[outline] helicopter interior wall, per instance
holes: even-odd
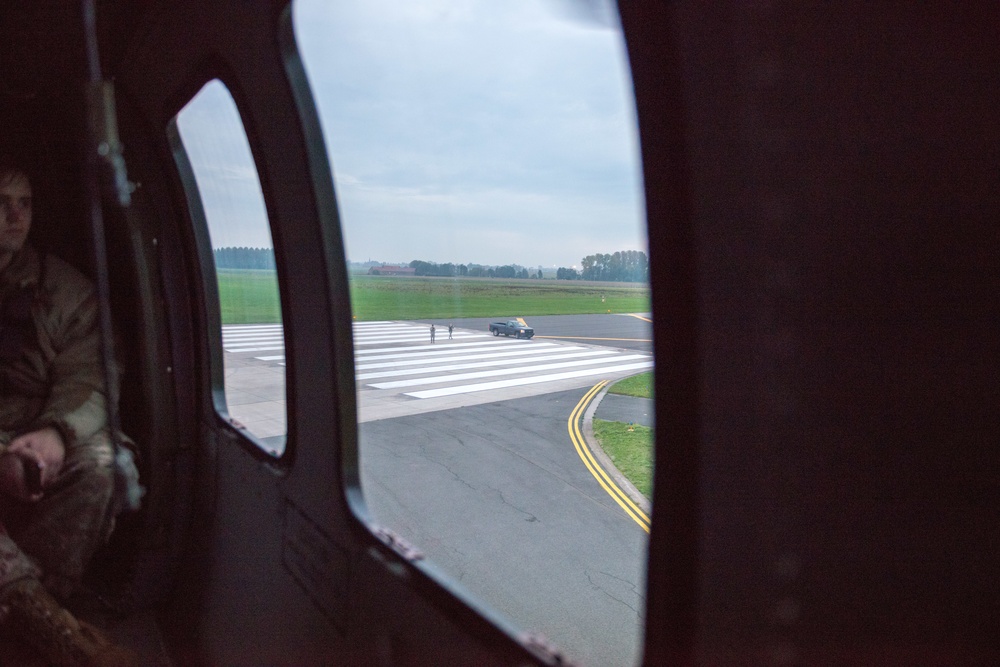
[[[287,3],[201,2],[150,4],[135,28],[136,41],[126,34],[104,31],[115,42],[107,50],[124,54],[113,73],[117,89],[134,104],[135,127],[148,128],[149,138],[139,157],[167,163],[182,146],[171,143],[169,128],[174,116],[205,82],[218,77],[229,89],[239,109],[261,181],[277,259],[287,355],[288,450],[285,458],[274,461],[216,413],[215,395],[221,387],[221,347],[211,334],[220,317],[202,285],[206,249],[197,207],[184,205],[191,179],[183,173],[164,174],[152,199],[173,255],[161,259],[167,286],[188,294],[190,312],[174,311],[169,321],[194,343],[173,360],[191,366],[175,377],[177,404],[193,399],[192,411],[179,410],[180,432],[194,428],[196,489],[191,528],[171,605],[163,617],[179,662],[233,664],[264,661],[289,665],[306,656],[336,656],[361,651],[391,662],[422,661],[431,655],[450,656],[461,663],[491,654],[530,663],[538,659],[512,638],[509,626],[485,622],[459,599],[431,581],[431,576],[373,537],[351,511],[339,487],[357,473],[345,468],[355,428],[350,312],[346,273],[329,168],[309,95],[291,88],[306,81],[294,54]],[[294,550],[321,547],[324,572],[304,578]],[[387,615],[381,595],[390,586],[398,590]],[[295,350],[309,350],[306,362],[296,361]],[[143,142],[140,130],[125,143]],[[246,637],[268,637],[268,641],[246,642]]]
[[[256,580],[272,585],[268,595],[229,581],[229,573],[242,580],[251,575],[248,554],[255,553],[256,563],[281,564],[282,518],[259,525],[262,503],[279,512],[284,495],[276,485],[280,477],[264,471],[270,482],[253,488],[244,482],[261,471],[258,452],[216,417],[211,392],[205,391],[210,369],[220,370],[209,354],[200,271],[180,182],[162,167],[173,162],[166,136],[171,117],[197,89],[199,73],[227,47],[216,33],[193,38],[187,18],[201,11],[203,3],[189,3],[189,16],[158,24],[154,7],[145,15],[147,33],[139,46],[129,41],[134,33],[112,29],[118,14],[98,13],[106,71],[118,85],[118,111],[130,177],[139,185],[128,213],[105,208],[113,311],[128,328],[117,353],[125,369],[122,424],[144,449],[141,460],[148,488],[145,515],[118,531],[90,579],[100,582],[132,576],[127,594],[147,597],[128,601],[138,607],[160,600],[173,580],[171,556],[186,563],[172,618],[178,653],[190,662],[247,660],[246,626],[226,627],[254,618],[262,633],[278,627],[308,655],[334,653],[328,643],[340,641],[324,622],[319,633],[315,619],[323,617],[302,586],[261,573]],[[19,39],[5,42],[3,50],[4,85],[0,119],[9,130],[3,141],[30,159],[36,179],[36,224],[32,239],[94,276],[82,163],[86,138],[83,56],[80,22],[73,12],[5,6],[4,25],[20,25]],[[196,446],[200,471],[196,526],[205,549],[191,548],[180,554],[190,536],[177,533],[186,503],[172,483],[177,467],[177,448]],[[263,88],[284,88],[277,50],[249,47],[274,42],[274,20],[232,12],[266,29],[242,45],[243,54],[275,60]],[[272,95],[245,94],[236,75],[233,89],[249,112],[268,105]],[[140,560],[138,574],[121,550],[134,556],[141,547],[160,551],[158,560]],[[278,661],[290,658],[281,640],[268,645]],[[334,401],[328,396],[312,407],[312,414],[325,415]],[[218,31],[227,21],[213,17],[195,23]],[[221,436],[227,449],[218,462],[214,445]],[[235,525],[244,515],[253,525],[234,533]],[[202,626],[213,640],[198,644]],[[253,547],[231,537],[252,537]],[[295,111],[288,97],[283,109]],[[258,499],[265,490],[271,502]],[[250,131],[255,147],[262,142]],[[306,610],[304,617],[287,610]],[[312,239],[302,247],[318,247]],[[313,200],[307,191],[300,199]]]
[[[838,3],[819,21],[796,3],[626,3],[621,5],[636,91],[647,196],[656,339],[658,458],[648,581],[647,665],[672,660],[745,663],[995,663],[999,592],[995,570],[998,500],[997,397],[998,173],[996,11]],[[131,223],[111,226],[116,314],[141,311],[144,337],[127,343],[122,354],[135,361],[140,400],[125,417],[165,425],[149,441],[197,449],[194,537],[163,532],[187,558],[169,623],[182,663],[240,662],[254,647],[238,638],[270,636],[266,656],[285,662],[284,646],[328,648],[331,655],[349,655],[352,644],[377,660],[417,663],[428,656],[479,657],[484,646],[509,659],[535,660],[434,584],[425,572],[372,540],[331,487],[346,479],[339,450],[352,436],[353,385],[337,365],[351,356],[329,286],[345,284],[338,237],[314,210],[333,194],[305,165],[315,167],[281,54],[279,28],[284,2],[102,3],[102,51],[127,103],[120,110],[130,172],[146,185]],[[171,118],[205,80],[223,71],[247,123],[275,227],[281,275],[290,351],[290,460],[270,466],[216,416],[208,387],[211,357],[189,217],[164,134]],[[48,164],[37,232],[90,274],[80,159],[83,123],[78,24],[55,2],[4,3],[0,18],[11,30],[0,47],[2,139],[38,149]],[[288,544],[283,526],[298,510],[329,523],[325,534],[344,549],[346,563],[319,604],[290,577],[268,579]],[[309,363],[296,363],[293,348],[311,350]],[[342,626],[327,613],[348,608]]]
[[[845,2],[822,7],[797,3],[624,3],[620,4],[631,56],[643,146],[656,332],[657,458],[651,552],[647,620],[647,664],[987,664],[997,661],[1000,581],[995,575],[1000,501],[997,397],[1000,393],[997,291],[1000,122],[1000,74],[994,30],[1000,17],[994,5],[912,5]]]
[[[58,255],[94,279],[95,270],[89,208],[81,163],[85,144],[83,87],[80,81],[71,86],[62,81],[55,91],[46,80],[32,82],[22,79],[15,94],[6,89],[0,114],[0,125],[11,130],[0,139],[0,149],[17,155],[31,172],[34,198],[34,218],[29,241],[40,250]],[[139,454],[139,468],[149,501],[160,493],[151,475],[150,461],[155,459],[165,421],[157,414],[154,381],[158,374],[149,372],[150,350],[155,360],[155,327],[147,326],[149,308],[160,300],[141,271],[132,242],[135,213],[127,220],[120,210],[104,208],[104,219],[109,258],[112,314],[115,325],[115,352],[121,385],[119,413],[122,430],[135,441]],[[134,515],[119,523],[134,528],[117,532],[113,547],[102,558],[101,581],[117,587],[129,576],[124,550],[133,555],[137,545],[135,527],[144,521]],[[122,538],[125,532],[132,533],[129,539]]]
[[[13,155],[27,167],[31,175],[33,194],[33,220],[30,241],[35,247],[54,252],[87,274],[93,276],[93,264],[90,241],[88,209],[86,205],[79,162],[82,149],[80,133],[71,130],[78,126],[82,108],[81,97],[64,93],[52,98],[44,93],[36,93],[29,99],[6,97],[0,121],[9,130],[0,141],[0,149]]]

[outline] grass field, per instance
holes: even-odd
[[[614,384],[607,392],[611,393],[643,398],[653,398],[653,372],[651,371],[627,378]]]
[[[276,272],[268,270],[234,269],[220,269],[217,271],[222,324],[232,324],[281,323],[281,315]]]
[[[398,320],[576,314],[646,312],[650,310],[648,285],[642,284],[615,284],[578,281],[435,278],[407,278],[376,276],[351,276],[350,287],[353,315],[358,320]],[[267,271],[220,269],[218,273],[223,324],[271,323],[280,321],[276,273]]]
[[[593,419],[594,432],[606,454],[618,469],[647,499],[651,498],[653,465],[652,461],[653,429],[636,424],[631,432],[627,423]]]

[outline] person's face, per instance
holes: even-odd
[[[17,253],[25,243],[32,221],[32,191],[30,183],[25,175],[17,173],[0,174],[0,253]]]

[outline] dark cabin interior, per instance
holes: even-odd
[[[139,446],[138,464],[146,494],[141,512],[121,517],[111,541],[95,559],[87,582],[95,594],[75,602],[84,616],[122,625],[122,631],[134,645],[155,644],[159,633],[148,633],[154,625],[152,609],[162,601],[173,580],[180,542],[175,542],[178,516],[183,523],[187,506],[178,492],[176,470],[181,439],[177,434],[173,390],[163,370],[171,365],[164,349],[171,339],[165,329],[162,301],[170,295],[159,280],[157,238],[162,232],[157,216],[151,215],[140,167],[129,175],[136,186],[131,208],[126,211],[114,205],[102,205],[116,354],[121,380],[119,416],[122,429]],[[94,279],[96,272],[85,154],[89,144],[87,120],[87,59],[81,5],[52,2],[7,3],[0,12],[3,26],[17,26],[16,34],[0,46],[0,122],[0,151],[15,155],[30,170],[34,199],[34,219],[29,241],[40,249],[60,256]],[[112,70],[124,44],[107,36],[130,25],[131,12],[142,13],[139,5],[103,2],[96,8],[105,71]],[[125,132],[136,117],[125,114],[118,127]]]
[[[645,664],[996,664],[1000,653],[1000,408],[1000,121],[1000,51],[996,37],[1000,10],[989,4],[670,3],[621,3],[638,111],[649,224],[657,370],[657,469],[647,593]],[[128,212],[105,207],[112,295],[123,375],[122,426],[143,447],[142,470],[149,493],[144,511],[124,522],[96,576],[126,615],[154,611],[173,626],[177,649],[198,606],[176,596],[177,571],[192,572],[187,529],[201,520],[194,453],[202,434],[195,415],[208,404],[199,366],[206,354],[190,320],[199,317],[195,256],[169,146],[151,130],[183,104],[179,91],[212,25],[221,52],[242,53],[248,40],[218,27],[236,14],[271,34],[257,42],[271,51],[282,3],[186,2],[108,2],[96,3],[103,68],[119,89],[118,113],[130,178],[140,185]],[[82,158],[86,144],[84,43],[78,6],[48,1],[4,3],[0,24],[9,28],[0,46],[0,149],[25,155],[37,178],[34,241],[94,275]],[[307,272],[319,266],[288,230],[283,259]],[[408,665],[446,649],[430,634],[409,639]],[[450,611],[444,615],[478,641],[489,633],[478,616]],[[438,592],[399,581],[398,586],[436,609]],[[382,570],[365,566],[354,572],[373,577],[362,588],[377,596]],[[305,297],[294,297],[291,316],[308,311]],[[190,48],[181,38],[183,25],[196,25]],[[263,131],[262,141],[281,144],[280,133]],[[285,160],[306,162],[302,151],[290,150]],[[424,606],[404,601],[399,617]],[[266,76],[248,97],[269,91]]]

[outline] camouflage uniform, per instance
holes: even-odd
[[[44,497],[36,503],[25,503],[0,495],[0,588],[25,577],[40,579],[53,594],[65,598],[77,585],[89,560],[110,535],[114,519],[109,510],[114,490],[114,457],[107,427],[104,374],[101,358],[97,300],[92,283],[68,264],[51,255],[42,256],[27,244],[0,274],[0,303],[9,303],[20,294],[30,293],[30,318],[26,318],[16,354],[9,352],[18,327],[5,322],[6,351],[0,362],[0,444],[6,444],[14,435],[52,426],[62,434],[67,451],[59,476],[46,488]]]

